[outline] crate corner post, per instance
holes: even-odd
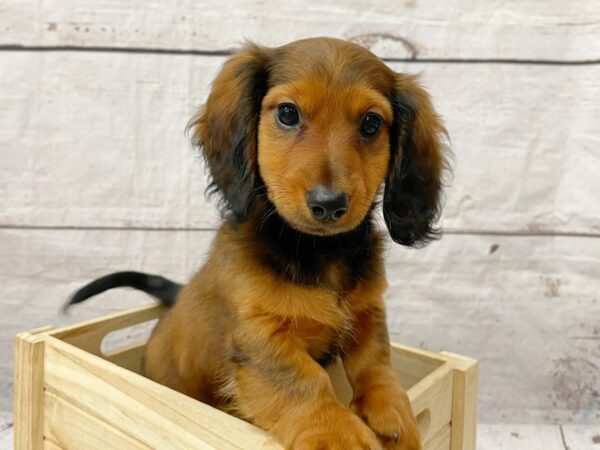
[[[44,384],[44,333],[53,327],[49,326],[18,334],[15,339],[14,366],[14,450],[37,450],[43,448],[43,423],[44,411],[43,406]]]
[[[478,385],[479,373],[479,363],[474,359],[448,352],[440,352],[451,360],[453,365],[453,396],[451,430],[451,450],[476,450],[477,418]]]

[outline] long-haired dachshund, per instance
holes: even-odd
[[[327,38],[301,40],[275,49],[247,44],[225,63],[201,112],[190,124],[195,144],[201,149],[210,171],[212,191],[221,195],[224,218],[206,262],[190,283],[182,287],[161,277],[132,272],[116,273],[90,283],[71,298],[70,305],[114,286],[132,286],[152,294],[171,307],[152,334],[145,355],[145,376],[231,413],[271,432],[289,449],[338,449],[369,448],[420,449],[420,437],[407,396],[390,362],[390,347],[382,296],[386,288],[382,251],[384,237],[373,220],[376,204],[381,200],[383,216],[392,239],[405,246],[420,246],[435,237],[445,159],[442,140],[446,132],[429,99],[414,77],[394,72],[368,50],[348,42]],[[337,401],[325,367],[339,356],[354,392],[350,410]]]

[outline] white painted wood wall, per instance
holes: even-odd
[[[444,349],[476,357],[481,361],[480,421],[493,423],[600,424],[600,2],[594,0],[509,2],[501,0],[448,2],[441,0],[313,0],[306,2],[242,1],[218,2],[218,6],[201,1],[0,1],[0,412],[10,417],[13,335],[41,325],[78,321],[150,301],[145,295],[127,291],[113,292],[75,309],[70,317],[60,317],[57,309],[74,289],[95,277],[118,269],[139,269],[186,280],[201,264],[219,217],[203,194],[206,183],[202,165],[184,135],[185,124],[207,95],[210,83],[230,50],[247,37],[269,46],[309,36],[328,35],[357,41],[387,60],[395,70],[421,74],[449,128],[456,162],[443,217],[444,238],[419,251],[390,245],[388,256],[389,289],[387,299],[391,335],[397,341],[434,350]]]

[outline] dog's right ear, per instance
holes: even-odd
[[[231,211],[235,220],[242,221],[246,216],[257,186],[258,171],[257,164],[257,132],[262,100],[268,88],[268,65],[270,58],[270,50],[248,42],[243,48],[228,59],[214,82],[206,103],[197,116],[190,122],[189,127],[193,132],[193,143],[201,149],[210,171],[211,181],[207,191],[220,193],[223,200],[223,213]]]
[[[395,242],[408,246],[423,246],[430,240],[437,237],[439,232],[434,225],[440,215],[443,180],[443,176],[448,168],[448,151],[442,140],[448,135],[440,118],[434,109],[428,93],[419,84],[416,77],[397,73],[393,105],[395,118],[392,139],[392,156],[385,187],[383,203],[383,215],[391,236]]]

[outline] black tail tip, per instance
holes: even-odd
[[[124,287],[132,288],[143,291],[159,300],[161,304],[170,307],[174,304],[182,285],[161,276],[138,272],[130,271],[112,273],[97,279],[80,288],[62,305],[61,312],[65,315],[71,306],[82,302],[109,289]]]

